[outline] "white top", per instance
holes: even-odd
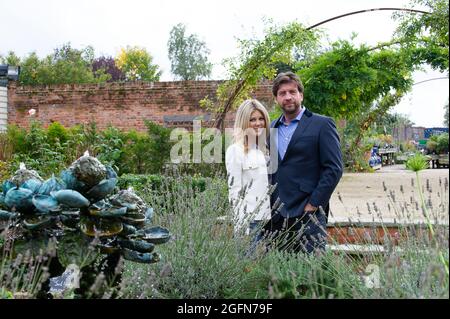
[[[250,149],[245,155],[243,145],[235,143],[228,147],[225,157],[225,162],[228,175],[229,199],[234,209],[234,223],[236,231],[244,227],[248,228],[250,221],[257,220],[267,220],[271,218],[270,207],[270,199],[268,193],[269,188],[266,159],[263,153],[255,147]]]

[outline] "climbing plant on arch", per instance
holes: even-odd
[[[399,102],[412,86],[412,72],[421,67],[425,63],[441,70],[448,70],[448,4],[448,0],[413,0],[413,4],[417,2],[427,5],[431,12],[409,9],[381,8],[388,10],[399,10],[410,13],[415,12],[427,17],[409,20],[401,16],[401,24],[396,36],[390,41],[371,48],[364,45],[358,47],[349,41],[337,41],[325,50],[320,48],[320,31],[307,28],[296,22],[280,27],[270,27],[262,40],[240,40],[241,53],[236,58],[227,60],[230,79],[218,87],[215,104],[209,99],[202,100],[203,105],[210,107],[217,113],[215,127],[222,129],[226,113],[236,107],[244,99],[249,97],[249,92],[263,79],[273,79],[276,74],[275,64],[290,64],[303,81],[305,85],[304,104],[313,111],[339,119],[351,119],[358,115],[362,118],[359,127],[359,133],[353,140],[347,151],[351,154],[359,150],[359,143],[364,133],[377,118]],[[301,59],[294,62],[293,49]],[[353,14],[382,9],[372,9],[347,14]],[[417,34],[411,33],[411,29],[417,30]],[[441,4],[447,2],[447,7]]]

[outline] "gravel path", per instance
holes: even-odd
[[[404,165],[384,166],[373,173],[345,173],[337,187],[331,199],[331,215],[330,220],[344,220],[348,218],[366,220],[391,220],[404,218],[408,220],[425,220],[419,207],[420,197],[417,188],[416,174],[405,169]],[[448,189],[449,175],[449,169],[428,169],[419,172],[426,202],[431,202],[430,211],[432,215],[447,223],[449,219],[449,193]],[[386,192],[383,186],[384,181]],[[398,210],[395,213],[394,207]]]

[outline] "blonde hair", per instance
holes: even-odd
[[[259,111],[263,115],[265,122],[265,137],[268,137],[269,133],[268,126],[269,128],[269,117],[268,113],[266,109],[262,103],[255,99],[247,99],[240,105],[237,111],[234,126],[234,134],[233,138],[234,142],[243,145],[245,153],[247,153],[249,148],[248,143],[248,137],[245,133],[250,126],[250,122],[251,114],[255,111]],[[260,146],[264,146],[262,150],[265,154],[266,150],[266,142],[264,138],[264,141],[259,141]]]

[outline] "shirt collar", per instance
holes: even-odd
[[[292,122],[296,122],[300,121],[301,118],[305,110],[305,107],[302,106],[302,108],[300,112],[297,116],[297,117],[290,121]],[[280,122],[284,124],[286,123],[285,121],[285,117],[283,114],[280,120]]]

